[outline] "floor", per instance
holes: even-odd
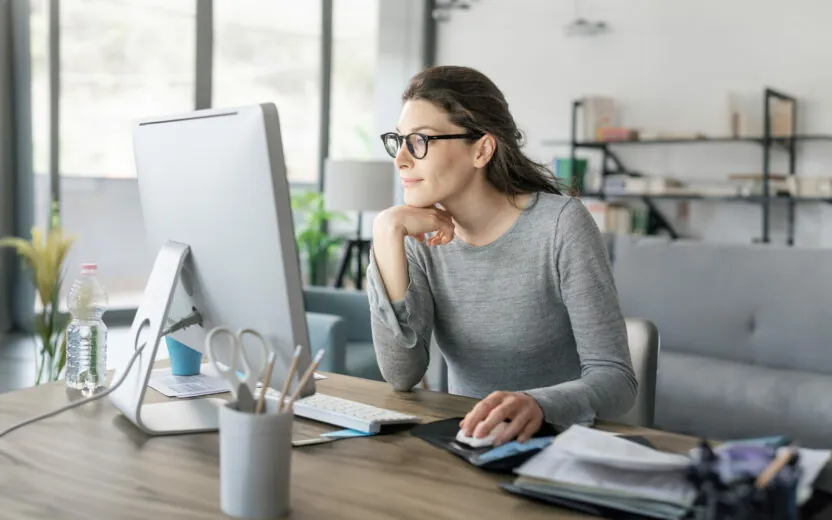
[[[0,393],[26,388],[34,385],[36,379],[35,368],[35,344],[31,336],[23,334],[0,334]],[[108,329],[107,365],[109,369],[124,365],[129,358],[132,351],[130,344],[130,331],[129,326],[119,326]],[[160,348],[157,353],[158,358],[163,359],[168,356],[166,348]]]

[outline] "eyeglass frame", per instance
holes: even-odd
[[[486,134],[471,132],[460,134],[426,135],[420,132],[414,132],[404,135],[399,134],[396,132],[387,132],[380,135],[384,148],[391,157],[395,158],[398,153],[392,155],[386,146],[386,136],[395,136],[398,144],[399,152],[402,148],[402,143],[405,143],[409,152],[415,159],[420,160],[427,156],[430,141],[437,140],[462,139],[478,140]],[[425,153],[420,157],[416,156],[409,141],[409,137],[413,135],[417,135],[425,140]]]

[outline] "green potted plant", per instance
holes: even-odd
[[[331,254],[335,252],[344,239],[338,237],[334,237],[324,230],[324,222],[339,220],[347,220],[347,216],[339,212],[327,211],[324,207],[323,195],[315,191],[303,191],[292,196],[292,209],[299,213],[303,224],[297,231],[297,247],[302,259],[306,264],[308,277],[310,285],[326,285],[326,270]]]
[[[34,326],[36,339],[39,347],[39,356],[36,360],[37,385],[44,381],[53,381],[58,380],[66,362],[66,329],[70,319],[70,314],[59,311],[59,298],[64,274],[63,263],[75,237],[66,237],[61,227],[56,203],[52,205],[52,224],[47,234],[37,228],[32,229],[30,241],[15,237],[0,238],[0,247],[12,247],[24,261],[32,278],[41,306],[40,312],[36,314]]]

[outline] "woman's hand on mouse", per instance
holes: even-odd
[[[450,243],[454,237],[454,224],[450,214],[446,210],[436,207],[420,208],[406,205],[391,207],[379,214],[380,224],[390,226],[396,229],[400,229],[406,236],[411,236],[424,243],[427,233],[436,233],[427,240],[426,244],[430,246],[437,245],[444,245]]]
[[[494,440],[494,446],[499,445],[516,438],[520,443],[528,440],[539,430],[542,425],[544,417],[542,409],[532,397],[523,393],[498,391],[491,394],[476,404],[460,423],[460,428],[466,435],[481,438],[487,436],[495,426],[510,418],[510,424]]]

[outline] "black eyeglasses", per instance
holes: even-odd
[[[401,149],[402,143],[406,143],[409,153],[416,159],[421,159],[426,156],[428,149],[428,143],[433,140],[458,139],[479,139],[484,134],[471,133],[439,135],[427,135],[419,133],[412,133],[405,136],[400,135],[394,132],[389,132],[380,136],[386,150],[391,157],[395,158]]]

